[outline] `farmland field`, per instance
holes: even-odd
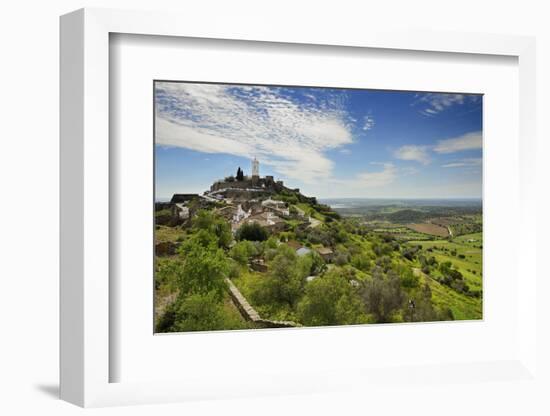
[[[449,235],[448,229],[445,227],[431,223],[418,223],[416,224],[408,224],[408,228],[421,233],[428,234],[440,237],[445,237]]]

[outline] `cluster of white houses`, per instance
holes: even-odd
[[[229,221],[234,233],[243,225],[249,223],[257,223],[273,232],[280,232],[287,229],[287,219],[298,219],[305,226],[317,226],[321,222],[307,215],[304,211],[297,207],[292,208],[292,213],[288,203],[271,198],[274,194],[285,191],[299,194],[299,189],[290,189],[285,187],[283,181],[275,181],[272,176],[259,177],[259,163],[255,158],[252,162],[252,176],[245,176],[239,167],[236,178],[232,176],[216,182],[203,195],[193,194],[175,194],[172,198],[171,202],[174,212],[181,220],[187,220],[192,215],[190,205],[191,201],[198,201],[205,204],[212,203],[223,204],[217,208],[217,212]],[[303,246],[294,240],[286,243],[293,248],[299,256],[305,255],[314,250],[328,262],[332,260],[333,252],[331,248],[319,247],[314,249]],[[259,270],[267,267],[260,262],[251,265]]]
[[[217,181],[203,195],[193,194],[175,194],[172,198],[174,213],[182,220],[187,220],[191,216],[189,205],[190,201],[198,199],[208,202],[221,202],[226,205],[218,209],[218,212],[231,222],[233,231],[237,230],[242,224],[255,222],[275,232],[284,230],[286,224],[284,218],[291,217],[289,205],[283,201],[271,199],[273,194],[283,191],[288,191],[299,193],[299,189],[289,189],[285,187],[283,181],[275,181],[273,176],[259,177],[259,162],[255,157],[252,162],[252,176],[245,176],[239,167],[237,176],[230,176],[222,180]],[[311,221],[302,210],[296,209],[292,216],[296,216],[304,220],[304,222]]]

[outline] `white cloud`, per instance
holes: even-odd
[[[460,94],[438,93],[426,93],[416,95],[417,100],[412,104],[421,106],[420,113],[428,117],[432,117],[445,110],[455,105],[462,105],[468,102],[474,103],[479,101],[480,97],[479,95],[471,94]]]
[[[401,147],[394,152],[395,157],[401,160],[416,161],[425,165],[430,164],[430,158],[428,154],[428,148],[425,146],[410,145],[406,145]]]
[[[370,115],[366,115],[364,119],[364,123],[363,130],[368,131],[375,127],[375,122],[374,118]]]
[[[384,163],[382,171],[372,172],[363,172],[358,175],[356,180],[356,184],[361,187],[366,187],[368,188],[385,186],[390,184],[394,182],[397,177],[397,170],[395,166],[391,163]]]
[[[253,149],[245,143],[242,143],[237,141],[211,134],[207,130],[195,129],[185,126],[158,117],[156,124],[156,136],[157,144],[178,147],[184,147],[193,150],[206,153],[219,153],[222,147],[224,153],[235,155],[245,155],[249,158],[253,153]],[[184,139],[185,145],[181,146]]]
[[[466,150],[481,149],[482,147],[482,132],[471,132],[455,138],[447,139],[443,140],[439,140],[433,149],[435,152],[444,154],[457,152]]]
[[[377,188],[385,186],[395,182],[399,175],[399,170],[392,162],[371,162],[371,165],[381,166],[381,170],[375,171],[365,171],[358,173],[355,177],[348,179],[340,179],[332,178],[324,182],[331,189],[330,192],[337,194],[343,191],[346,192],[351,192],[350,196],[357,195],[364,195],[364,189]]]
[[[343,109],[342,97],[309,100],[305,103],[298,103],[284,94],[284,89],[252,86],[240,87],[225,85],[160,82],[156,84],[157,101],[156,144],[181,147],[208,153],[225,153],[249,158],[256,156],[261,162],[272,166],[275,171],[290,178],[299,179],[305,182],[313,182],[320,178],[330,178],[334,163],[324,155],[326,151],[339,148],[353,142],[348,122],[348,116]]]
[[[457,161],[448,163],[441,166],[441,167],[446,168],[466,167],[479,166],[483,163],[481,158],[467,158],[469,159],[464,159]]]

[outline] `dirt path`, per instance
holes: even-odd
[[[322,221],[316,219],[312,217],[309,217],[309,221],[310,225],[309,226],[313,228],[317,227],[322,224]]]

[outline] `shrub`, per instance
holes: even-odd
[[[362,297],[367,313],[373,316],[375,322],[380,323],[392,322],[395,318],[395,315],[399,312],[404,301],[404,295],[401,286],[401,280],[397,273],[391,271],[385,276],[380,268],[376,268],[373,272],[373,279],[365,282],[362,292]]]
[[[235,244],[231,249],[229,253],[230,257],[234,259],[237,262],[242,265],[246,265],[251,257],[257,255],[258,251],[254,244],[250,241],[244,240]]]
[[[336,270],[332,270],[324,275],[310,282],[306,287],[304,296],[298,305],[297,312],[299,319],[303,324],[311,326],[334,325],[352,324],[366,322],[366,317],[363,310],[360,298],[353,287],[348,283],[347,279]]]
[[[224,280],[229,271],[229,263],[222,249],[211,246],[207,247],[194,243],[189,243],[185,257],[185,261],[182,270],[177,275],[177,284],[180,291],[180,295],[213,293],[220,299],[222,298],[225,290],[225,284]]]
[[[418,251],[419,251],[421,247],[419,246],[412,246],[414,247],[409,247],[404,249],[402,253],[403,256],[409,260],[414,260]]]
[[[231,228],[228,222],[217,214],[208,210],[200,210],[191,222],[196,233],[209,233],[214,236],[219,247],[226,248],[230,245],[232,238]]]
[[[369,271],[372,265],[370,258],[365,253],[361,253],[359,254],[353,255],[351,258],[351,264],[356,268],[362,271],[367,272]]]
[[[336,265],[341,266],[342,266],[348,263],[349,259],[349,254],[345,252],[337,252],[334,257],[333,261]]]
[[[411,269],[407,267],[401,267],[399,268],[399,272],[401,279],[401,285],[405,288],[413,288],[418,287],[419,283],[419,277],[413,273]]]
[[[268,239],[269,235],[268,231],[263,227],[259,224],[255,222],[249,223],[244,224],[237,230],[236,235],[236,239],[239,240],[260,241],[264,241]]]

